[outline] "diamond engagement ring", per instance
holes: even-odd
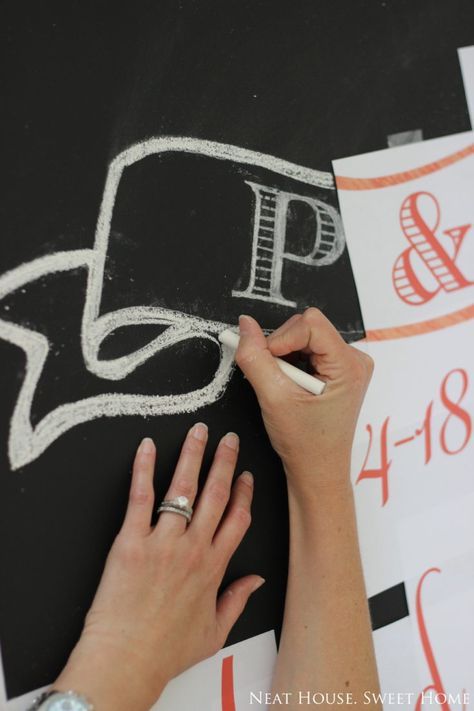
[[[193,510],[189,503],[188,497],[183,496],[179,496],[168,500],[163,500],[157,510],[157,513],[166,512],[175,513],[185,517],[188,523],[191,521]]]

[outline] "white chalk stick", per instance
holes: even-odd
[[[276,357],[274,358],[280,368],[293,382],[312,393],[316,395],[321,394],[324,390],[326,383],[294,366],[280,358]],[[227,346],[236,350],[240,339],[239,335],[230,329],[226,329],[220,333],[218,337],[220,342]]]

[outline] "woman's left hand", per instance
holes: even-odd
[[[183,516],[167,512],[161,513],[156,527],[151,528],[150,523],[154,505],[153,477],[156,453],[153,441],[144,439],[136,454],[128,507],[124,523],[111,549],[97,593],[87,617],[82,635],[66,666],[53,687],[60,690],[72,689],[89,697],[99,711],[144,711],[152,706],[169,680],[192,665],[217,652],[224,644],[230,630],[242,612],[251,593],[264,581],[255,574],[236,580],[218,599],[217,593],[229,561],[249,526],[253,486],[252,475],[244,473],[232,484],[238,451],[238,436],[229,434],[220,441],[204,488],[189,526]],[[188,432],[166,499],[185,495],[192,505],[196,496],[199,474],[207,439],[207,427],[199,422]]]

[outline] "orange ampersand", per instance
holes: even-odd
[[[402,204],[400,211],[400,225],[404,235],[411,245],[401,253],[395,263],[392,272],[393,285],[399,297],[409,305],[421,305],[429,301],[442,290],[450,292],[464,288],[473,283],[466,279],[455,263],[463,240],[472,224],[468,224],[442,231],[453,240],[453,253],[451,257],[441,243],[436,233],[440,222],[440,206],[435,196],[428,192],[421,191],[409,195]]]

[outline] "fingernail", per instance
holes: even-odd
[[[140,453],[149,454],[153,452],[154,448],[154,444],[152,439],[148,437],[144,437],[139,446],[138,450]]]
[[[237,450],[239,445],[239,439],[238,435],[233,432],[228,432],[224,437],[222,441],[230,448],[234,450]]]
[[[266,581],[263,577],[260,577],[258,581],[257,581],[252,589],[252,593],[259,589]]]
[[[247,482],[250,486],[253,486],[254,478],[251,472],[247,471],[244,471],[241,475],[241,479],[242,479]]]
[[[252,318],[245,314],[241,314],[239,317],[239,328],[240,334],[245,334],[249,331],[249,327],[251,327],[251,323],[250,318]]]
[[[191,433],[193,437],[203,442],[206,438],[208,433],[208,428],[206,424],[201,422],[197,422],[191,429]]]

